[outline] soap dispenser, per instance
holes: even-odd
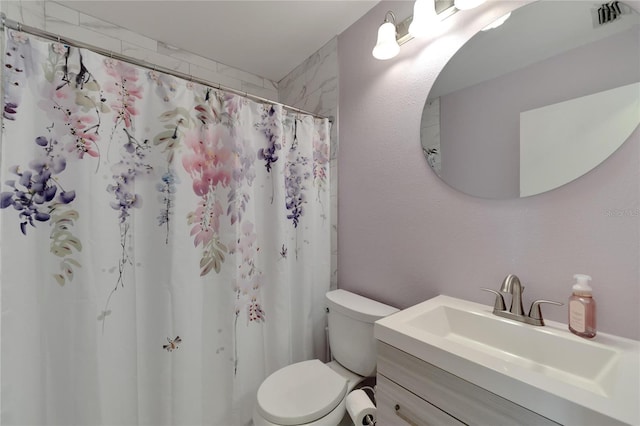
[[[592,278],[588,275],[580,274],[575,274],[574,278],[576,281],[572,288],[573,292],[569,299],[569,312],[568,316],[569,330],[580,337],[589,338],[593,338],[596,334],[596,306],[595,301],[592,296],[592,289],[589,284]]]

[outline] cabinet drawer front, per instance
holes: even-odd
[[[382,342],[378,342],[378,377],[384,376],[466,424],[473,425],[509,426],[514,425],[531,426],[559,425],[551,420],[462,379],[448,372]]]
[[[427,402],[381,375],[378,375],[376,388],[377,416],[377,425],[382,426],[450,426],[459,426],[464,424]]]

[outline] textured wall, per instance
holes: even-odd
[[[338,54],[340,75],[339,118],[339,212],[338,281],[340,287],[401,307],[406,307],[440,294],[445,294],[492,305],[492,296],[481,291],[480,287],[497,288],[508,273],[518,274],[526,288],[524,296],[527,305],[534,299],[542,298],[566,302],[576,272],[592,274],[600,330],[636,339],[640,338],[640,143],[640,129],[605,162],[578,180],[548,193],[523,199],[505,200],[487,200],[470,197],[452,189],[437,178],[424,159],[419,141],[420,119],[424,102],[437,74],[459,46],[493,19],[516,7],[517,2],[490,2],[473,11],[459,12],[444,22],[450,28],[437,40],[413,40],[403,46],[399,56],[389,61],[377,61],[371,55],[377,30],[387,10],[393,9],[401,20],[411,13],[411,2],[382,2],[338,37]],[[542,309],[546,318],[566,323],[566,305],[562,307],[546,306]],[[640,2],[629,2],[639,11]]]
[[[277,101],[278,97],[277,86],[274,82],[238,69],[233,68],[217,62],[168,45],[63,6],[51,1],[33,0],[0,0],[0,10],[9,18],[23,24],[41,29],[64,37],[108,50],[199,78],[230,88]]]

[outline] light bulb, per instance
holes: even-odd
[[[428,34],[432,28],[438,21],[435,9],[435,5],[433,0],[415,0],[414,9],[412,21],[409,27],[409,33],[412,37],[417,38],[422,37]]]
[[[376,59],[385,60],[395,57],[400,52],[400,47],[396,39],[396,26],[391,22],[385,21],[379,28],[378,33],[378,37],[376,45],[373,49],[372,54]]]

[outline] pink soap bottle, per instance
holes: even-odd
[[[580,337],[589,338],[593,338],[596,334],[596,303],[592,296],[592,289],[589,284],[591,276],[582,274],[574,274],[576,281],[572,288],[573,292],[569,299],[569,312],[568,316],[569,330]]]

